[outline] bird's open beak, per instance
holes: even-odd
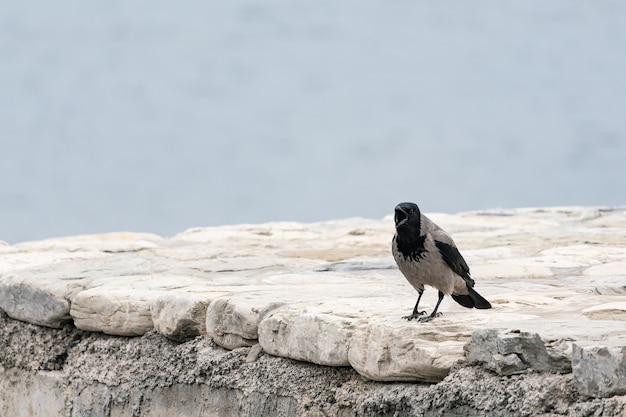
[[[396,207],[395,210],[395,217],[394,215],[395,225],[397,229],[399,227],[408,221],[408,216],[406,212],[400,207]]]

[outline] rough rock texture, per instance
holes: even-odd
[[[609,397],[615,395],[622,395],[626,394],[626,345],[618,346],[590,346],[582,347],[574,345],[573,350],[572,361],[574,384],[579,391],[584,395],[596,397]]]
[[[457,332],[448,332],[444,331],[436,332],[426,326],[419,326],[407,327],[403,325],[392,324],[382,321],[378,321],[367,326],[363,326],[358,329],[351,341],[348,354],[349,364],[362,375],[373,380],[384,381],[414,381],[419,374],[419,380],[429,382],[442,380],[449,372],[451,367],[458,361],[464,358],[462,346],[466,341],[468,334],[461,331]]]
[[[265,352],[278,356],[286,357],[328,366],[348,366],[348,348],[350,340],[355,329],[355,319],[346,318],[339,322],[336,316],[328,313],[328,306],[323,305],[315,306],[308,305],[305,309],[298,307],[287,307],[279,310],[260,322],[259,335],[259,342]]]
[[[470,266],[479,292],[492,302],[492,310],[468,310],[446,298],[440,309],[444,315],[430,323],[407,322],[400,317],[411,312],[417,294],[396,269],[389,248],[394,226],[391,218],[380,220],[350,219],[309,224],[275,223],[191,229],[168,239],[148,234],[118,233],[64,238],[0,246],[0,308],[14,319],[61,330],[72,324],[79,330],[99,333],[98,340],[110,340],[101,335],[165,337],[175,342],[198,343],[198,336],[234,352],[253,350],[247,363],[255,364],[253,357],[266,360],[262,352],[354,374],[381,382],[444,382],[456,373],[463,372],[463,364],[478,364],[504,378],[532,378],[526,374],[538,371],[556,379],[551,373],[575,373],[557,378],[570,384],[573,377],[582,394],[602,398],[622,394],[623,378],[609,379],[608,375],[619,375],[624,364],[615,356],[601,363],[601,373],[592,374],[601,356],[586,348],[597,347],[599,353],[626,346],[624,296],[626,292],[626,209],[568,207],[430,215],[434,220],[452,234]],[[436,291],[427,289],[421,307],[432,310],[436,299]],[[85,387],[95,398],[108,392],[106,382]],[[274,407],[295,407],[293,402],[273,396]],[[576,367],[572,361],[572,345],[579,346]],[[57,384],[50,379],[31,383]]]
[[[598,399],[581,396],[574,387],[571,374],[528,373],[510,376],[500,376],[475,366],[456,367],[439,383],[383,383],[365,379],[349,367],[329,367],[262,354],[253,362],[245,361],[253,348],[223,349],[206,337],[198,337],[183,343],[177,343],[153,332],[130,338],[85,332],[68,325],[58,329],[44,328],[9,319],[0,313],[0,415],[16,417],[46,416],[91,417],[127,416],[262,417],[320,416],[500,416],[574,416],[614,417],[626,414],[626,396]]]
[[[184,291],[175,291],[159,294],[153,301],[150,307],[151,315],[151,320],[156,331],[164,336],[176,341],[182,342],[193,338],[200,334],[206,334],[206,312],[212,298],[219,294],[209,292],[195,291],[190,290]]]
[[[493,329],[476,330],[471,337],[471,343],[467,344],[468,357],[469,361],[476,361],[484,363],[485,367],[501,375],[508,375],[521,373],[529,369],[541,372],[564,373],[571,372],[570,344],[562,343],[559,349],[552,348],[548,349],[543,341],[537,333],[531,333],[515,331],[510,331],[501,333]]]

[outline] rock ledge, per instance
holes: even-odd
[[[626,394],[626,301],[626,208],[563,207],[513,210],[502,212],[471,212],[454,215],[434,214],[429,215],[454,237],[471,268],[479,292],[492,302],[493,310],[467,310],[447,299],[442,305],[443,316],[431,323],[408,322],[400,318],[412,309],[416,294],[395,267],[389,248],[393,230],[392,218],[380,220],[352,219],[306,224],[288,222],[191,229],[168,239],[150,234],[118,233],[62,238],[0,247],[0,308],[13,319],[57,329],[71,323],[81,330],[119,336],[143,336],[154,331],[179,343],[203,336],[230,350],[254,346],[271,355],[333,367],[351,367],[362,376],[374,381],[433,382],[443,381],[451,370],[464,364],[477,364],[502,376],[529,373],[572,374],[574,385],[581,395],[601,398]],[[426,289],[423,307],[431,309],[436,299],[436,291]]]

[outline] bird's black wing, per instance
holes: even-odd
[[[466,281],[468,287],[474,287],[474,280],[470,277],[469,268],[466,262],[456,247],[447,243],[442,242],[438,240],[434,240],[435,244],[447,265],[457,274]]]

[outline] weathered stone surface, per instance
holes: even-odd
[[[449,372],[454,363],[464,357],[462,348],[467,335],[462,332],[454,332],[438,331],[428,326],[416,326],[412,323],[398,322],[393,324],[383,321],[377,322],[359,326],[352,336],[349,344],[348,361],[350,365],[362,375],[368,378],[379,381],[419,381],[430,382],[442,380]]]
[[[159,294],[151,304],[150,309],[152,322],[156,331],[166,337],[179,342],[185,341],[206,333],[206,311],[213,298],[226,294],[222,292],[194,291],[191,290],[180,291],[172,291]]]
[[[359,318],[354,318],[330,314],[327,305],[320,304],[316,305],[304,305],[289,306],[278,310],[260,322],[259,327],[259,342],[265,352],[279,356],[331,366],[348,366],[348,347],[353,333],[360,322]]]
[[[47,289],[43,286],[32,286],[18,279],[13,279],[10,277],[5,277],[0,283],[0,298],[2,302],[0,306],[7,314],[13,318],[39,325],[58,328],[71,319],[70,312],[70,303],[64,296],[56,296],[50,291],[55,291],[56,288]]]
[[[295,417],[352,416],[375,417],[396,415],[401,416],[522,416],[617,417],[626,412],[626,395],[595,399],[580,395],[573,386],[571,374],[561,375],[534,372],[510,377],[502,377],[478,367],[455,367],[448,376],[436,384],[380,382],[368,381],[349,367],[327,367],[260,354],[256,361],[248,361],[255,348],[244,348],[228,351],[216,346],[207,338],[199,337],[183,343],[176,343],[152,332],[140,337],[121,337],[84,333],[68,325],[60,329],[40,327],[9,319],[0,313],[0,416],[82,416],[101,417],[124,416],[149,417],[159,416],[230,417]]]
[[[71,320],[81,329],[119,335],[141,335],[152,330],[179,342],[205,333],[218,344],[231,350],[259,343],[267,353],[327,365],[351,365],[369,379],[430,381],[443,378],[464,354],[463,347],[473,332],[488,328],[498,331],[487,366],[503,374],[518,373],[530,368],[548,372],[567,372],[572,342],[585,346],[614,342],[623,337],[626,251],[623,244],[626,233],[626,209],[559,207],[551,208],[459,213],[455,215],[431,214],[432,218],[452,234],[472,269],[478,291],[493,303],[492,311],[467,310],[447,298],[440,307],[443,316],[430,323],[406,322],[400,318],[412,310],[417,295],[396,269],[389,250],[394,225],[391,216],[382,220],[349,219],[307,224],[288,222],[192,229],[168,239],[146,234],[117,233],[46,240],[15,245],[0,245],[0,307],[15,319],[56,328]],[[431,311],[436,300],[436,291],[427,288],[420,307]],[[518,329],[521,333],[507,335],[506,329]],[[536,333],[538,337],[520,337],[525,333]]]
[[[157,300],[169,292],[176,292],[176,288],[193,288],[195,281],[187,277],[162,274],[156,276],[148,275],[126,276],[101,280],[94,280],[90,282],[91,288],[85,289],[74,296],[70,313],[77,327],[84,330],[99,331],[109,334],[127,336],[142,335],[154,328],[152,317],[152,307]],[[170,315],[168,319],[178,321],[173,326],[180,329],[188,325],[188,317],[189,311],[178,309],[174,315]],[[164,323],[167,319],[160,316],[160,323]]]
[[[133,292],[132,297],[124,290],[114,290],[102,291],[98,288],[83,291],[77,294],[72,303],[71,314],[74,319],[74,323],[80,330],[95,331],[124,336],[135,336],[142,335],[153,329],[150,307],[160,292],[147,290]]]
[[[122,286],[129,286],[129,281],[126,277],[142,271],[150,271],[147,260],[136,257],[117,256],[94,251],[93,259],[83,254],[74,258],[68,258],[45,265],[38,265],[33,268],[18,268],[14,270],[5,272],[0,278],[0,307],[11,317],[36,324],[52,327],[59,327],[65,322],[73,318],[70,313],[71,305],[76,295],[82,291],[94,287],[98,287],[120,281]]]
[[[585,316],[591,319],[596,320],[615,320],[626,321],[626,301],[607,303],[597,305],[587,308],[582,311]]]
[[[233,349],[246,346],[252,346],[257,343],[258,333],[258,323],[260,310],[264,308],[264,303],[256,297],[239,297],[235,300],[228,297],[214,299],[206,312],[206,323],[207,335],[212,338],[219,345],[228,349]]]
[[[472,332],[471,341],[468,347],[468,360],[485,363],[485,367],[501,375],[509,375],[523,372],[527,369],[543,372],[566,373],[571,371],[571,360],[563,350],[548,349],[537,333],[531,333],[515,331],[500,332],[495,329],[483,329]]]
[[[592,397],[610,397],[616,395],[622,395],[626,394],[626,344],[619,346],[579,346],[574,343],[572,357],[573,383],[581,394]]]
[[[158,235],[147,233],[116,232],[91,235],[83,235],[71,236],[20,243],[14,245],[16,248],[30,252],[33,251],[66,251],[72,253],[86,251],[94,251],[106,253],[127,252],[134,252],[157,247],[164,239]]]

